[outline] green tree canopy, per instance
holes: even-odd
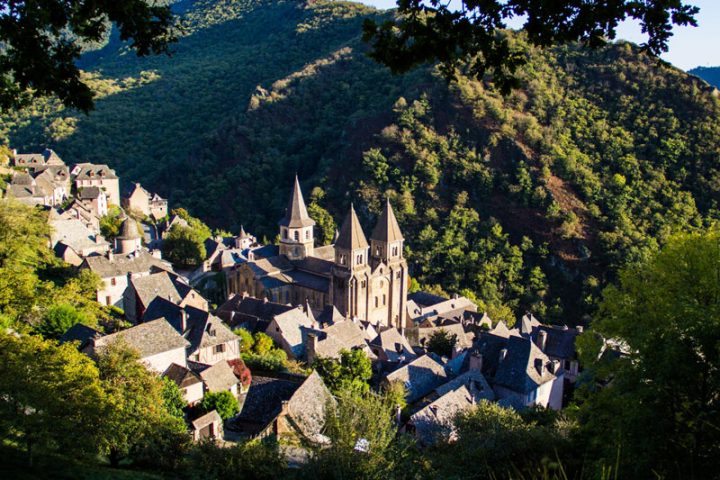
[[[586,390],[581,419],[599,458],[613,460],[620,451],[621,477],[672,476],[678,475],[699,478],[713,477],[720,447],[720,352],[718,341],[720,337],[720,234],[716,227],[703,233],[675,235],[662,250],[638,265],[626,268],[621,272],[619,285],[605,288],[599,312],[591,328],[579,341],[582,362],[604,388]],[[611,340],[623,353],[615,360],[612,355],[600,355],[603,339]]]
[[[200,404],[201,409],[207,413],[215,409],[223,420],[227,420],[237,414],[240,410],[237,398],[229,391],[222,391],[218,392],[211,392],[206,394]]]
[[[88,324],[89,320],[84,314],[71,305],[65,304],[59,304],[52,307],[46,312],[41,321],[36,327],[37,332],[47,338],[57,339],[71,327],[78,323]]]
[[[152,438],[156,431],[177,432],[185,432],[185,424],[166,410],[163,394],[163,383],[160,378],[148,370],[139,360],[139,354],[120,341],[116,341],[104,348],[100,353],[98,359],[98,367],[103,388],[108,395],[111,408],[106,412],[103,424],[103,431],[100,447],[103,452],[108,455],[111,464],[115,466],[136,447],[143,445],[148,438]]]
[[[441,356],[451,357],[454,348],[457,343],[457,335],[449,333],[449,332],[443,329],[439,329],[432,333],[428,339],[426,347],[429,352],[435,353]]]
[[[101,424],[109,407],[108,400],[100,381],[98,370],[93,362],[71,344],[58,346],[55,342],[43,339],[38,336],[12,334],[0,332],[0,430],[2,438],[26,447],[31,462],[35,452],[61,452],[76,458],[90,456],[96,453]]]
[[[323,379],[325,383],[332,392],[339,392],[345,390],[356,390],[359,392],[366,392],[370,389],[368,382],[372,376],[372,367],[370,359],[362,350],[356,349],[352,350],[341,350],[339,360],[328,358],[317,358],[312,365]]]
[[[607,39],[615,39],[618,23],[628,18],[638,19],[649,38],[644,47],[650,54],[657,55],[667,51],[673,25],[697,25],[694,17],[700,9],[678,0],[661,0],[650,2],[623,0],[609,2],[602,0],[571,0],[547,2],[542,0],[490,0],[486,1],[462,0],[459,4],[434,0],[398,0],[397,17],[379,23],[370,19],[365,21],[363,38],[373,46],[370,55],[396,72],[404,72],[421,63],[439,61],[446,76],[454,77],[456,69],[467,61],[469,73],[480,79],[488,69],[494,73],[495,82],[506,92],[518,84],[514,74],[517,68],[525,62],[524,52],[516,47],[501,31],[506,28],[506,20],[524,16],[522,29],[533,44],[544,46],[581,41],[592,47],[603,46]]]
[[[128,0],[121,3],[110,0],[87,2],[76,0],[53,0],[42,2],[20,2],[3,0],[0,4],[0,41],[3,45],[0,60],[4,76],[0,86],[0,109],[14,108],[25,104],[31,95],[37,96],[56,95],[65,105],[88,111],[93,107],[93,93],[81,79],[80,71],[75,62],[80,56],[84,43],[99,42],[108,34],[111,26],[117,27],[121,40],[130,40],[129,45],[140,56],[156,53],[168,52],[168,44],[175,40],[174,21],[170,7],[164,3],[154,3],[143,0]]]

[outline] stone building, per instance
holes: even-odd
[[[406,322],[406,303],[408,278],[407,263],[403,255],[403,237],[390,203],[386,203],[368,243],[352,205],[333,245],[315,247],[314,230],[315,222],[309,217],[297,177],[286,213],[279,223],[280,243],[274,254],[261,258],[256,255],[230,273],[228,280],[228,294],[247,294],[279,303],[308,304],[318,311],[329,305],[334,306],[346,319],[359,318],[380,326],[404,327]]]

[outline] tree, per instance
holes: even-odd
[[[47,338],[57,339],[71,327],[78,323],[88,324],[88,318],[71,305],[65,304],[61,304],[52,307],[46,312],[41,321],[36,327],[37,332]]]
[[[254,480],[273,480],[287,476],[287,462],[281,454],[277,443],[270,439],[260,441],[254,440],[234,444],[231,446],[219,445],[215,442],[209,441],[201,442],[193,446],[183,467],[185,478],[211,478],[221,480],[245,479]]]
[[[236,415],[240,410],[237,398],[229,391],[222,391],[218,392],[211,392],[206,394],[200,404],[201,410],[207,413],[215,409],[222,419],[226,420]]]
[[[75,458],[91,456],[97,453],[99,426],[103,421],[108,405],[108,399],[101,385],[98,370],[90,358],[79,352],[73,344],[58,345],[54,342],[30,335],[18,335],[0,332],[0,431],[5,441],[16,442],[25,447],[31,462],[36,451],[50,452],[57,451]]]
[[[317,358],[313,364],[313,366],[330,390],[334,392],[339,392],[345,390],[355,390],[359,392],[366,392],[370,389],[368,382],[372,376],[372,367],[369,357],[361,350],[356,349],[352,350],[340,350],[340,360],[329,358]]]
[[[177,224],[172,227],[163,241],[163,253],[166,258],[173,263],[184,266],[195,266],[199,265],[205,260],[206,252],[204,241],[207,237],[203,238],[193,228]]]
[[[255,354],[261,355],[265,355],[269,353],[274,346],[274,342],[272,338],[268,335],[262,332],[256,332],[253,337],[253,350]]]
[[[108,455],[111,465],[116,467],[122,458],[130,454],[133,449],[148,443],[148,439],[154,439],[155,432],[174,432],[179,434],[185,431],[185,424],[166,410],[163,394],[163,384],[159,377],[149,371],[139,360],[139,354],[121,341],[116,341],[105,347],[98,355],[98,367],[103,389],[109,397],[110,407],[105,413],[102,429],[102,435],[100,446],[102,452]]]
[[[542,46],[580,41],[592,47],[604,45],[607,39],[615,39],[618,23],[628,18],[639,20],[649,40],[643,46],[644,50],[655,56],[667,51],[673,26],[697,25],[694,17],[700,9],[685,4],[680,0],[661,0],[650,2],[639,2],[632,0],[609,2],[602,0],[574,0],[547,2],[540,0],[490,0],[486,1],[462,0],[459,6],[454,3],[437,0],[399,0],[396,18],[384,20],[380,25],[371,19],[365,20],[363,38],[371,44],[371,57],[389,67],[394,73],[405,72],[419,64],[439,61],[444,74],[449,78],[454,77],[456,70],[466,63],[469,74],[481,79],[487,70],[493,71],[495,83],[505,92],[518,85],[514,72],[526,62],[525,53],[514,46],[512,41],[502,33],[508,19],[524,17],[522,29],[531,43]]]
[[[139,56],[169,52],[168,45],[176,39],[173,16],[169,5],[146,2],[142,0],[85,2],[78,0],[52,0],[45,2],[26,2],[0,1],[0,43],[4,44],[0,57],[0,68],[5,74],[0,85],[0,108],[4,110],[25,105],[32,96],[56,95],[66,106],[77,108],[86,112],[93,108],[93,92],[81,79],[80,71],[75,62],[80,56],[84,44],[104,40],[112,25],[118,29],[121,41],[130,40],[129,45]]]
[[[118,236],[120,231],[120,228],[124,219],[122,210],[117,205],[110,205],[108,208],[108,213],[100,219],[100,226],[101,234],[107,239],[112,239]]]
[[[238,328],[232,331],[240,338],[240,348],[241,352],[246,353],[251,352],[254,344],[254,340],[251,332],[243,328]]]
[[[720,351],[717,346],[720,335],[720,233],[716,227],[702,233],[672,236],[663,249],[640,264],[621,270],[619,285],[607,287],[592,329],[579,338],[581,361],[596,382],[584,390],[580,420],[597,457],[613,463],[617,457],[622,477],[674,476],[679,475],[691,478],[707,478],[714,475],[716,460],[720,451]],[[616,360],[613,355],[600,355],[604,339],[612,340],[623,351]]]
[[[181,420],[184,420],[184,413],[183,409],[186,407],[187,403],[184,399],[179,387],[174,381],[166,377],[162,377],[162,390],[161,394],[165,408],[170,415]]]
[[[454,348],[457,343],[457,335],[450,333],[442,328],[432,333],[429,338],[426,347],[428,352],[432,352],[445,357],[451,357]]]

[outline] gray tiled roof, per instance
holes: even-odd
[[[383,350],[389,362],[399,362],[401,358],[407,361],[413,360],[416,356],[411,346],[406,338],[395,328],[386,328],[378,333],[378,336],[370,342],[371,345],[378,347]]]
[[[88,199],[94,199],[99,197],[101,192],[100,188],[95,186],[85,187],[79,189],[78,194],[79,199],[83,200]]]
[[[305,336],[306,330],[314,328],[314,322],[299,308],[295,308],[284,313],[275,316],[274,319],[280,329],[279,333],[287,343],[291,349],[295,357],[299,358],[303,356],[305,352]]]
[[[216,423],[222,424],[222,419],[216,410],[213,410],[192,421],[192,425],[194,430],[198,431],[207,426]]]
[[[84,260],[84,264],[92,271],[96,273],[103,278],[114,277],[124,275],[128,273],[142,273],[161,270],[172,271],[172,267],[168,263],[154,257],[144,249],[128,255],[114,255],[113,260],[109,260],[106,256],[92,256],[88,257]]]
[[[76,167],[80,167],[80,170],[76,176],[76,180],[99,179],[97,178],[106,179],[116,179],[118,178],[114,170],[110,169],[109,166],[102,164],[97,164],[84,163],[76,165]]]
[[[317,332],[318,338],[315,349],[316,356],[322,357],[337,358],[341,350],[363,349],[367,352],[369,351],[363,330],[355,322],[348,320],[344,320],[327,327],[322,330]]]
[[[302,194],[297,176],[296,175],[292,194],[284,217],[280,221],[278,225],[293,228],[297,228],[313,226],[316,224],[315,223],[308,214]]]
[[[430,355],[424,355],[417,358],[408,364],[401,367],[386,376],[386,380],[391,383],[396,381],[400,381],[406,386],[407,392],[407,400],[411,403],[424,397],[433,391],[433,390],[447,381],[447,375],[443,366]]]
[[[199,373],[209,392],[215,392],[229,390],[233,385],[237,385],[238,381],[237,377],[233,374],[233,368],[225,361],[221,361],[205,369]]]
[[[143,358],[181,348],[185,348],[189,343],[164,319],[159,319],[150,322],[141,324],[113,334],[95,339],[95,350],[98,351],[120,339],[126,342],[128,346],[137,350]]]
[[[217,309],[216,314],[230,324],[233,328],[238,327],[242,327],[247,329],[254,333],[257,331],[265,331],[274,316],[291,310],[295,307],[252,297],[242,297],[242,295],[235,295]]]
[[[79,322],[68,329],[59,339],[60,344],[76,341],[79,342],[79,349],[82,349],[91,339],[103,336],[100,332]]]
[[[143,306],[148,306],[157,296],[171,301],[175,303],[179,303],[187,297],[193,290],[188,284],[182,281],[178,275],[165,271],[131,279],[131,284]]]
[[[184,388],[202,382],[200,377],[189,369],[176,363],[172,363],[161,376],[168,378],[178,385],[179,388]]]
[[[136,239],[141,238],[138,228],[137,222],[131,217],[127,217],[122,223],[121,225],[119,234],[117,238],[120,239]]]
[[[336,249],[341,248],[347,250],[351,250],[365,248],[369,246],[353,206],[351,205],[350,210],[344,221],[340,230],[339,235],[334,245]]]
[[[542,325],[538,325],[533,327],[530,338],[535,345],[537,345],[539,331],[545,331],[547,336],[543,352],[550,357],[565,359],[571,359],[576,358],[575,340],[579,333],[578,329],[559,326]]]
[[[304,379],[282,379],[253,375],[249,389],[241,410],[236,419],[242,422],[254,424],[256,428],[251,428],[248,433],[256,434],[265,428],[281,411],[283,401],[289,401],[292,396],[301,385]]]

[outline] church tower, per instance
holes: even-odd
[[[390,203],[388,199],[372,233],[370,250],[373,281],[373,287],[378,290],[377,295],[382,295],[382,305],[386,307],[383,311],[374,312],[371,316],[372,320],[397,328],[404,328],[406,319],[407,284],[408,280],[407,263],[403,254],[403,245],[404,239]],[[371,303],[368,308],[372,311],[374,299],[371,297]],[[379,318],[384,314],[386,318]]]
[[[367,319],[367,304],[370,269],[368,265],[368,253],[369,246],[352,204],[350,210],[344,221],[334,245],[335,253],[335,260],[332,270],[331,301],[341,314],[348,318],[357,317],[361,319]]]
[[[314,234],[313,229],[315,222],[309,217],[302,194],[297,176],[296,176],[293,190],[285,215],[279,222],[280,232],[280,240],[279,253],[286,256],[291,260],[300,260],[313,255],[314,245]]]

